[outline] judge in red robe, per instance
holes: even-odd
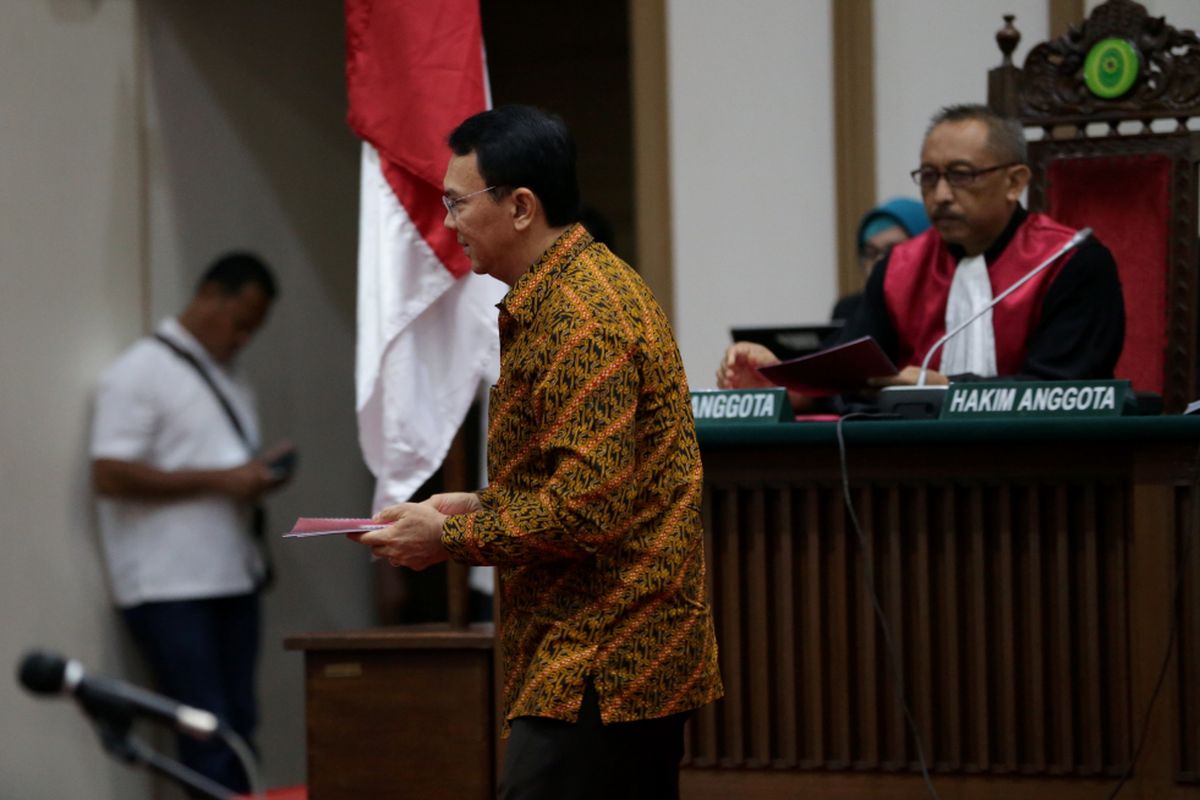
[[[1018,202],[1030,179],[1023,131],[1018,123],[1000,117],[983,105],[962,105],[945,108],[933,118],[922,147],[920,167],[912,172],[933,227],[920,236],[895,246],[870,275],[860,307],[840,333],[839,343],[870,334],[901,369],[898,375],[872,381],[874,385],[916,384],[925,353],[947,330],[964,321],[1070,240],[1074,231],[1041,214],[1026,212]],[[925,383],[942,384],[954,380],[1005,377],[1048,379],[1111,378],[1124,341],[1124,305],[1116,265],[1109,250],[1092,238],[1061,258],[947,343],[944,350],[934,354]],[[769,385],[756,369],[778,361],[767,349],[739,342],[728,349],[717,373],[718,385],[729,388]]]

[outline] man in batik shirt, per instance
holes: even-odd
[[[420,504],[399,504],[378,514],[390,527],[357,538],[390,563],[419,569],[447,558],[500,567],[505,716],[511,728],[500,792],[504,798],[676,797],[686,714],[722,695],[711,614],[705,596],[700,510],[702,473],[684,370],[669,322],[642,279],[576,222],[579,204],[573,140],[560,119],[526,107],[505,107],[470,117],[450,135],[451,159],[444,179],[445,225],[456,233],[476,272],[490,274],[512,286],[500,305],[501,375],[491,395],[488,441],[489,486],[478,493],[445,493]]]

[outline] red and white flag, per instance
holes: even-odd
[[[367,464],[377,478],[374,507],[408,499],[441,464],[483,378],[494,381],[498,370],[497,304],[508,287],[493,278],[473,275],[466,257],[452,232],[443,227],[442,180],[450,155],[445,139],[461,120],[490,106],[478,0],[346,0],[349,125],[363,140],[361,187],[356,385],[360,445]]]

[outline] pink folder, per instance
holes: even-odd
[[[371,519],[355,518],[298,518],[292,529],[288,532],[283,534],[283,538],[300,538],[338,534],[357,533],[363,533],[388,527],[386,523],[379,523]]]

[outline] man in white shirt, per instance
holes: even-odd
[[[263,558],[251,533],[256,501],[286,479],[258,456],[259,430],[252,392],[231,367],[235,356],[264,322],[277,290],[269,270],[255,256],[235,252],[216,260],[201,279],[193,299],[178,317],[164,320],[154,335],[135,342],[101,375],[97,390],[91,448],[93,483],[99,498],[100,528],[114,599],[163,691],[181,702],[213,712],[248,741],[256,724],[254,673],[259,629],[258,590],[265,573]],[[240,792],[249,787],[233,752],[218,742],[200,742],[180,736],[179,753],[183,763],[207,777]]]

